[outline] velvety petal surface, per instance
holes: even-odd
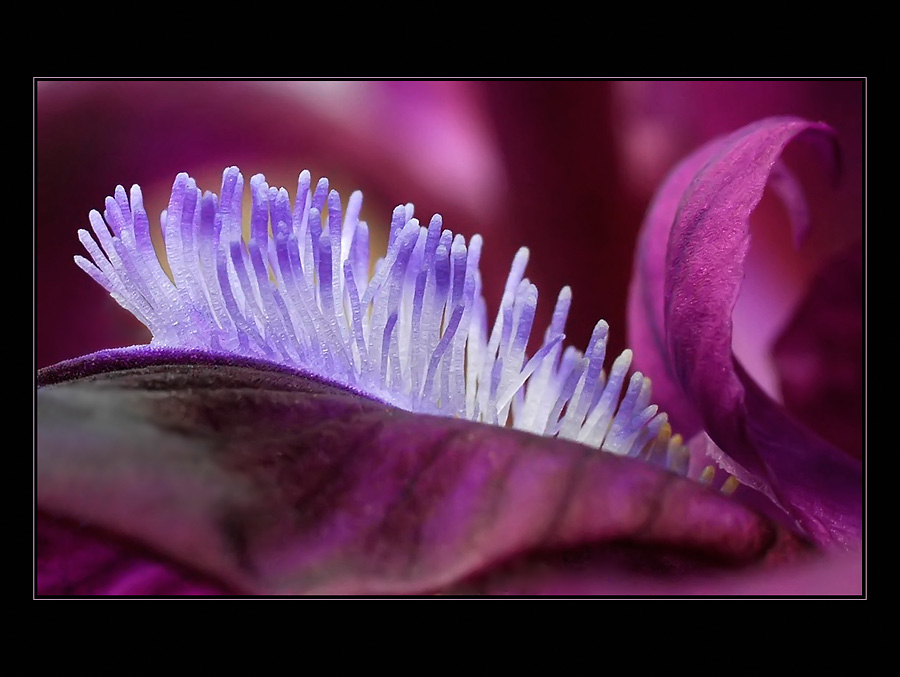
[[[81,568],[66,556],[80,545],[58,546],[57,527],[95,539],[105,535],[141,553],[156,553],[160,561],[205,576],[207,586],[245,593],[393,594],[443,592],[566,593],[564,581],[577,582],[578,593],[636,592],[643,581],[662,581],[674,593],[684,584],[745,571],[758,573],[796,559],[816,561],[808,543],[737,502],[650,465],[596,451],[577,444],[464,421],[410,414],[326,383],[266,363],[198,353],[144,348],[103,352],[40,372],[38,394],[37,494],[39,514],[52,517],[37,520],[40,570],[78,590]],[[541,585],[521,582],[539,573]]]
[[[628,297],[628,342],[634,353],[635,367],[652,377],[654,400],[669,416],[674,429],[688,439],[702,429],[702,423],[690,399],[685,396],[670,364],[665,331],[664,288],[667,269],[666,253],[670,231],[682,197],[696,175],[723,146],[728,139],[718,138],[706,144],[684,159],[672,170],[655,195],[645,216],[636,247],[635,268]]]
[[[628,344],[635,352],[635,366],[653,378],[654,399],[669,416],[674,428],[687,440],[702,429],[702,421],[689,397],[685,395],[671,365],[666,338],[664,288],[668,271],[667,252],[673,223],[683,198],[700,171],[746,132],[746,127],[732,133],[711,140],[686,157],[669,173],[656,192],[644,218],[637,242],[633,273],[628,298]],[[772,167],[767,187],[775,192],[789,215],[796,242],[802,241],[810,226],[807,201],[801,186],[789,168],[777,161]]]
[[[208,577],[139,547],[108,532],[97,531],[78,522],[41,512],[36,515],[36,561],[37,594],[58,596],[139,595],[183,596],[190,595],[219,595],[232,593],[228,588],[212,581]]]
[[[861,538],[862,478],[859,464],[787,416],[780,406],[763,393],[735,360],[732,350],[732,314],[740,289],[749,242],[749,216],[762,197],[772,168],[786,145],[801,134],[831,143],[829,127],[794,118],[771,118],[748,126],[731,136],[692,182],[681,202],[669,238],[666,260],[665,299],[665,325],[671,366],[684,391],[691,397],[711,438],[725,453],[756,481],[764,482],[788,511],[819,542],[855,548]]]

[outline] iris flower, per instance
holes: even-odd
[[[792,421],[756,387],[731,354],[730,318],[748,240],[747,221],[784,146],[798,134],[828,136],[828,128],[796,119],[768,119],[708,145],[680,165],[663,185],[645,223],[634,284],[631,325],[634,348],[689,434],[693,455],[654,403],[649,378],[630,370],[631,350],[606,364],[607,324],[599,321],[584,352],[565,346],[564,327],[573,292],[563,288],[541,344],[530,340],[539,290],[524,277],[528,250],[515,255],[496,317],[491,321],[481,294],[480,237],[453,236],[438,215],[420,226],[408,204],[393,210],[387,253],[369,270],[368,227],[359,220],[361,193],[344,202],[327,184],[301,172],[296,193],[268,186],[262,174],[250,178],[250,228],[241,227],[243,178],[237,168],[226,168],[219,194],[203,193],[186,173],[178,176],[161,220],[165,255],[156,255],[140,188],[118,188],[79,236],[88,256],[75,262],[153,331],[152,344],[90,354],[39,371],[37,401],[37,586],[45,594],[447,594],[508,593],[540,594],[792,592],[783,588],[857,560],[823,558],[822,552],[860,548],[862,476],[859,464]],[[796,191],[785,192],[793,212],[802,212]]]

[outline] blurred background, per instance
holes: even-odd
[[[148,332],[73,264],[72,256],[82,253],[76,234],[118,185],[141,184],[152,226],[166,205],[174,174],[186,170],[202,189],[218,192],[223,168],[238,164],[246,178],[259,171],[294,195],[300,170],[329,178],[345,200],[356,187],[365,193],[363,215],[374,232],[387,228],[393,206],[412,201],[421,220],[441,212],[445,226],[468,237],[481,232],[485,241],[482,269],[489,308],[496,308],[511,259],[520,245],[532,248],[527,274],[541,291],[536,328],[546,326],[558,289],[568,283],[574,295],[566,341],[583,348],[597,319],[610,322],[612,350],[626,348],[626,307],[636,236],[655,189],[678,160],[705,141],[765,116],[790,114],[827,122],[837,130],[843,154],[843,178],[836,190],[820,178],[812,178],[813,236],[797,253],[778,203],[766,198],[757,213],[747,280],[735,318],[735,351],[748,360],[770,346],[824,259],[863,234],[864,83],[860,81],[562,81],[37,81],[35,89],[35,359],[37,368],[104,348],[148,342]],[[754,373],[773,392],[779,384],[763,363]]]

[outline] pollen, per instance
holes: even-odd
[[[220,193],[202,192],[188,174],[178,174],[160,221],[165,247],[165,262],[156,255],[140,187],[117,187],[102,213],[93,210],[88,217],[93,235],[82,229],[77,234],[91,260],[76,255],[75,262],[152,331],[151,346],[193,348],[268,360],[342,384],[408,411],[472,420],[575,441],[613,453],[656,461],[686,476],[690,454],[651,400],[651,381],[639,372],[629,373],[633,352],[626,350],[605,367],[609,326],[598,321],[584,352],[564,345],[564,329],[573,294],[568,286],[559,292],[542,344],[532,356],[527,351],[538,301],[538,289],[524,276],[530,252],[522,247],[513,259],[496,317],[489,323],[479,268],[483,242],[479,234],[467,239],[445,228],[440,214],[420,225],[411,203],[393,209],[386,251],[370,271],[369,228],[360,218],[363,194],[354,191],[345,205],[324,177],[313,185],[309,171],[300,173],[294,202],[286,189],[270,187],[261,173],[251,177],[249,237],[242,235],[244,178],[235,166],[224,170]]]

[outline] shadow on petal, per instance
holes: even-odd
[[[649,465],[567,442],[459,420],[411,414],[291,371],[251,360],[143,348],[103,353],[41,374],[38,395],[38,510],[114,535],[244,594],[411,594],[463,591],[486,577],[501,587],[525,569],[556,572],[564,580],[577,580],[585,565],[614,575],[627,589],[663,577],[669,586],[713,572],[759,571],[794,560],[815,561],[810,545],[788,530],[713,491]],[[609,584],[595,579],[595,593],[609,594]]]

